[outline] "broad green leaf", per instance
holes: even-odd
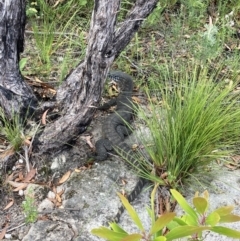
[[[240,221],[240,216],[232,214],[227,214],[229,215],[222,216],[220,217],[220,221],[219,222],[229,223],[233,222],[237,222]]]
[[[134,209],[130,204],[128,201],[122,194],[118,193],[118,195],[120,198],[124,206],[132,219],[141,231],[145,231],[144,230],[143,226],[140,220],[138,215]]]
[[[210,230],[212,228],[208,227],[204,227],[190,226],[180,226],[170,230],[170,232],[164,236],[168,239],[166,240],[173,240],[179,238],[186,237],[194,234],[199,233],[206,230]]]
[[[182,226],[187,225],[187,223],[182,220],[182,219],[178,217],[174,217],[173,221],[177,222],[178,224]]]
[[[167,225],[175,216],[176,214],[173,212],[168,212],[170,213],[166,213],[160,216],[156,221],[152,227],[150,231],[150,234],[153,234],[157,232]]]
[[[183,215],[181,218],[183,221],[184,222],[188,225],[193,226],[197,226],[198,224],[198,223],[195,218],[196,217],[189,216],[191,215],[185,214],[187,215]]]
[[[109,223],[109,225],[113,231],[120,233],[126,233],[127,235],[127,232],[123,229],[116,223],[115,222],[113,223]]]
[[[208,203],[206,199],[202,197],[195,197],[194,199],[193,197],[193,202],[194,206],[199,214],[204,214],[206,212],[208,205]]]
[[[170,221],[166,226],[169,230],[171,230],[179,226],[179,224],[178,223],[174,221]]]
[[[206,220],[206,224],[211,226],[215,226],[220,220],[220,217],[218,213],[214,212],[213,212],[207,216]]]
[[[154,241],[166,241],[167,240],[166,237],[162,236],[158,237],[156,237],[156,238],[152,240]]]
[[[229,237],[236,238],[240,239],[240,232],[229,228],[218,226],[214,227],[213,228],[212,226],[211,231],[214,231],[215,232]]]
[[[195,225],[197,225],[197,221],[198,217],[196,213],[193,208],[189,205],[183,196],[177,191],[173,189],[170,190],[173,196],[184,211],[192,217],[192,221],[193,221]]]
[[[224,216],[229,214],[233,211],[234,207],[232,204],[231,206],[227,206],[221,207],[215,210],[214,212],[217,212],[220,216]]]
[[[105,227],[101,227],[97,229],[93,229],[92,228],[91,233],[99,237],[104,238],[110,241],[120,241],[129,234],[122,233],[118,233]]]
[[[122,241],[140,241],[142,237],[142,235],[140,234],[131,234],[121,240]]]

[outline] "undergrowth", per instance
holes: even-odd
[[[13,116],[12,120],[9,120],[4,113],[3,109],[0,108],[0,135],[2,135],[14,150],[14,151],[18,151],[22,145],[24,141],[24,127],[22,122],[18,114],[17,113],[13,114]]]
[[[229,80],[219,76],[218,71],[197,65],[191,64],[189,68],[191,72],[183,70],[179,72],[174,70],[174,68],[168,69],[168,75],[165,71],[165,77],[164,84],[159,80],[151,80],[151,89],[147,89],[148,99],[149,103],[147,107],[148,111],[144,108],[138,107],[138,112],[141,120],[144,122],[150,133],[147,139],[145,131],[141,133],[141,138],[151,161],[153,161],[155,169],[155,175],[148,173],[141,174],[152,180],[162,182],[161,176],[164,174],[164,182],[168,185],[176,187],[186,178],[191,175],[204,169],[211,161],[229,156],[235,151],[239,141],[240,115],[238,95],[234,91],[237,84],[234,80]],[[141,161],[146,160],[146,158],[140,158]]]

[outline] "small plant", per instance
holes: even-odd
[[[0,126],[0,132],[6,139],[11,145],[15,151],[18,151],[22,145],[24,140],[24,132],[23,125],[18,114],[12,114],[13,118],[10,122],[8,119],[5,115],[3,110],[0,107],[0,121],[2,122],[2,126]]]
[[[33,198],[32,194],[27,194],[29,195],[25,196],[25,201],[23,201],[22,205],[23,211],[25,215],[26,218],[25,219],[27,223],[32,223],[36,221],[37,220],[38,212],[36,207],[34,198]]]
[[[238,142],[239,144],[240,111],[238,107],[238,97],[233,91],[235,84],[231,81],[227,84],[221,80],[218,74],[196,65],[191,67],[192,73],[185,69],[179,72],[171,70],[165,78],[166,85],[153,80],[151,86],[155,90],[147,90],[149,97],[148,113],[141,106],[138,110],[140,117],[148,128],[150,134],[146,135],[144,128],[140,136],[144,146],[152,162],[154,163],[156,175],[150,173],[144,173],[147,169],[142,171],[141,175],[159,183],[163,181],[160,176],[164,175],[166,184],[174,187],[183,182],[185,178],[203,169],[213,160],[226,157],[233,153]],[[145,162],[144,166],[149,165],[147,158],[140,158],[141,162]],[[173,80],[176,81],[170,85],[166,84]]]
[[[199,238],[203,238],[203,231],[210,231],[234,238],[240,238],[240,232],[232,229],[216,225],[219,223],[240,221],[240,216],[232,214],[233,206],[227,206],[219,208],[209,214],[207,212],[209,205],[209,195],[207,191],[203,192],[203,197],[199,197],[197,192],[193,200],[194,209],[190,206],[180,193],[173,189],[172,188],[171,193],[185,213],[184,217],[176,217],[176,213],[172,212],[165,213],[159,217],[155,219],[154,210],[154,198],[157,188],[157,184],[151,193],[151,209],[148,209],[152,224],[150,231],[145,230],[136,212],[123,195],[118,194],[123,204],[134,223],[136,224],[140,231],[139,233],[130,234],[123,229],[116,223],[110,223],[110,228],[102,227],[91,230],[92,234],[110,241],[138,241],[142,240],[149,241],[169,241],[178,239],[184,237],[188,237],[192,240],[199,240]],[[165,234],[163,230],[166,226],[169,231]]]

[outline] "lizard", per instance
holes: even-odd
[[[128,127],[132,119],[133,115],[133,103],[131,98],[133,89],[133,81],[130,75],[123,72],[117,71],[113,71],[108,74],[108,77],[119,85],[120,89],[120,93],[117,98],[111,100],[107,103],[97,109],[103,110],[107,110],[110,106],[116,105],[116,109],[114,113],[107,117],[102,127],[104,138],[97,141],[95,145],[97,155],[95,157],[95,161],[102,161],[106,159],[108,155],[108,151],[114,151],[125,159],[129,161],[134,167],[140,168],[140,164],[132,148],[127,145],[124,141],[124,136],[130,133],[129,132]],[[140,177],[138,182],[134,189],[127,197],[129,202],[132,202],[138,195],[141,191],[143,187],[148,181],[144,178]],[[118,211],[118,212],[113,221],[119,222],[120,217],[124,210],[124,206],[121,206]]]

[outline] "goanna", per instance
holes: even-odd
[[[119,71],[109,72],[108,77],[119,85],[120,89],[120,93],[117,98],[111,100],[98,109],[105,110],[111,106],[116,105],[116,111],[108,117],[103,124],[102,129],[104,138],[97,141],[95,146],[97,155],[96,154],[95,160],[102,161],[106,159],[108,155],[108,151],[114,151],[116,152],[129,162],[134,166],[139,167],[140,165],[136,158],[134,151],[124,142],[124,136],[129,135],[129,128],[128,128],[133,116],[133,103],[131,98],[133,89],[133,82],[132,78],[127,74]],[[139,178],[139,180],[133,191],[127,197],[131,203],[138,195],[147,181],[143,178]],[[124,207],[122,205],[119,209],[118,213],[115,217],[113,221],[118,222],[123,211],[124,211]]]

